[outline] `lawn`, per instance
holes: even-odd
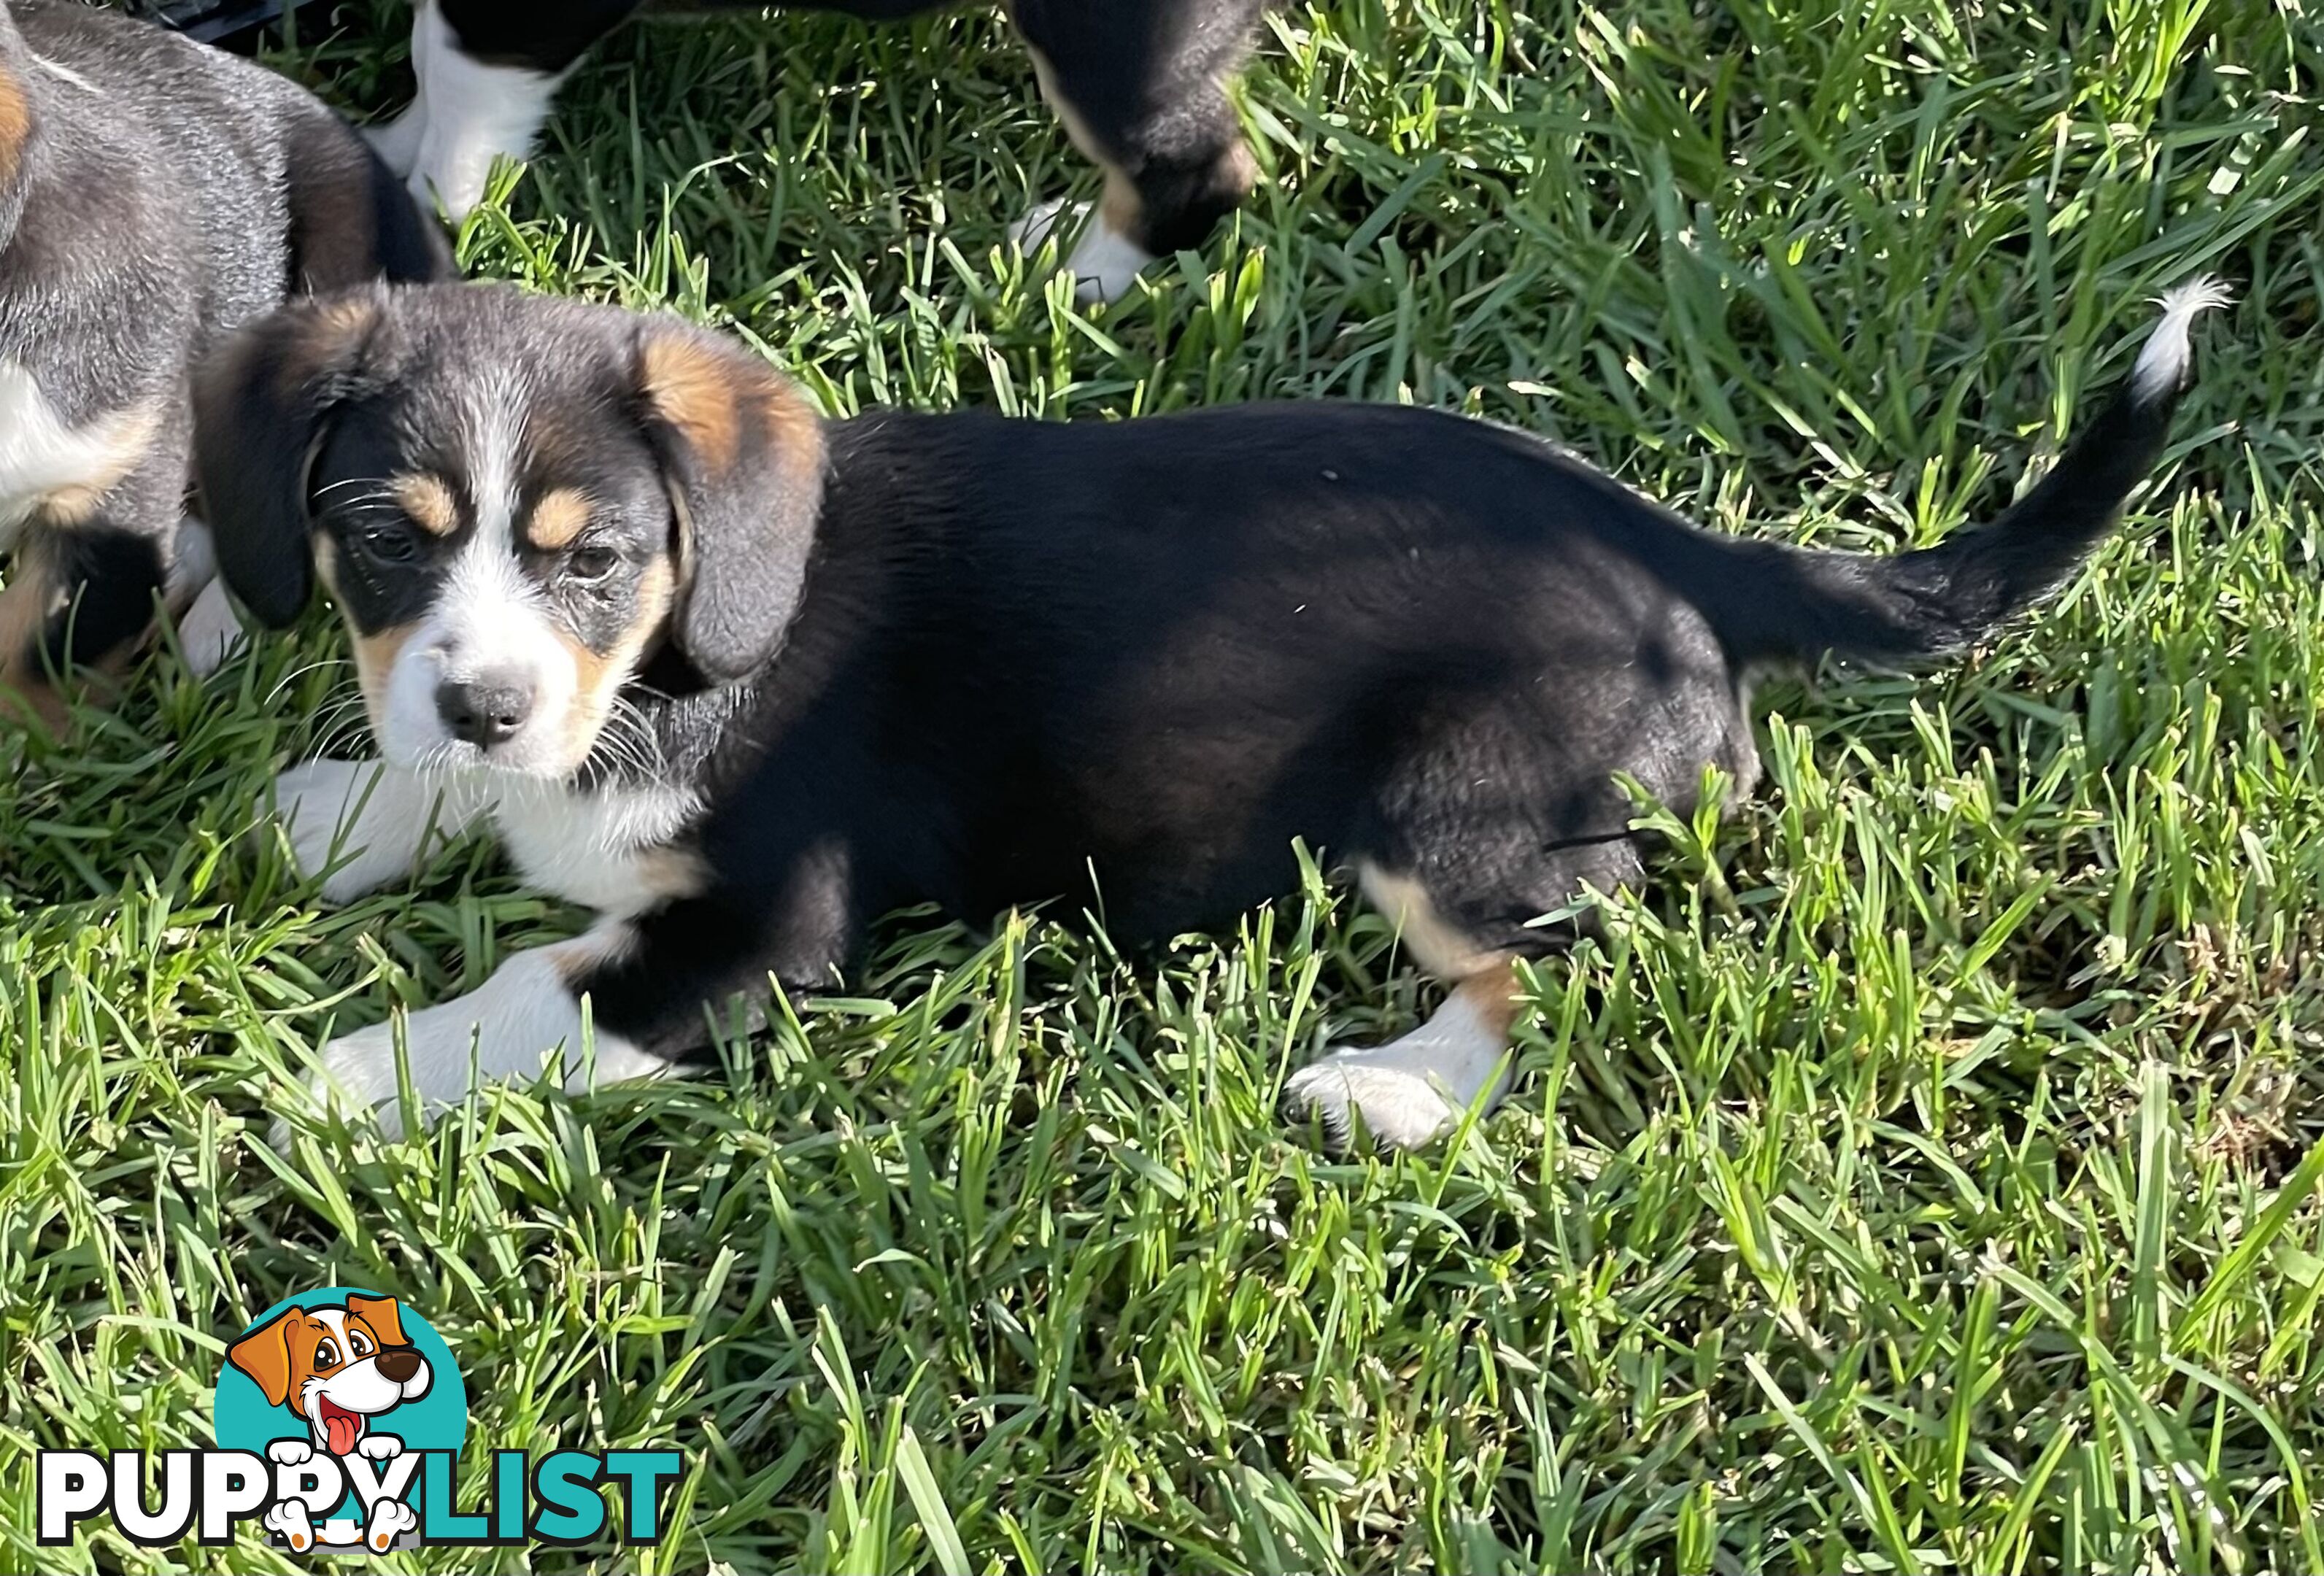
[[[2203,373],[2161,480],[2069,592],[1964,667],[1916,680],[1837,670],[1763,690],[1766,791],[1672,834],[1652,887],[1602,901],[1603,938],[1541,970],[1515,1095],[1498,1115],[1416,1158],[1331,1157],[1275,1111],[1285,1076],[1327,1045],[1398,1033],[1433,1000],[1382,923],[1316,879],[1228,933],[1124,954],[1076,912],[891,922],[851,999],[790,1002],[713,1078],[573,1099],[497,1092],[408,1144],[299,1115],[287,1158],[263,1139],[327,1030],[447,996],[581,917],[521,891],[486,844],[452,850],[410,888],[328,911],[261,827],[272,771],[364,737],[342,641],[323,612],[198,685],[160,657],[61,746],[0,742],[0,1570],[225,1568],[219,1551],[32,1546],[31,1450],[207,1446],[222,1345],[275,1298],[336,1283],[396,1293],[451,1341],[472,1396],[468,1482],[489,1449],[677,1444],[693,1464],[672,1542],[594,1563],[654,1570],[2324,1570],[2324,26],[2301,0],[1706,1],[1333,0],[1281,13],[1243,96],[1267,180],[1241,219],[1105,310],[1006,251],[1004,226],[1038,197],[1093,190],[991,6],[884,31],[807,14],[632,27],[576,79],[540,153],[461,234],[471,274],[688,313],[752,336],[837,414],[889,403],[1092,419],[1269,396],[1368,397],[1466,410],[1550,435],[1724,531],[1883,549],[1928,540],[2001,507],[2128,360],[2161,288],[2215,269],[2242,299],[2198,329]],[[277,59],[362,114],[407,93],[401,7],[357,0]],[[518,1550],[391,1556],[389,1569],[523,1569]],[[249,1541],[234,1569],[293,1568]]]

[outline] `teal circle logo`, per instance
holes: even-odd
[[[250,1452],[283,1469],[314,1470],[321,1481],[338,1483],[351,1468],[375,1479],[409,1469],[426,1452],[460,1452],[468,1424],[466,1387],[448,1348],[424,1319],[398,1299],[356,1287],[336,1286],[299,1295],[272,1305],[230,1344],[215,1395],[215,1433],[219,1449]],[[270,1525],[291,1548],[374,1541],[383,1534],[397,1545],[417,1526],[392,1516],[369,1515],[352,1491],[321,1519],[270,1520]]]

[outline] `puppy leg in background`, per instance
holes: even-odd
[[[438,200],[456,223],[481,200],[495,157],[524,158],[548,116],[559,82],[589,46],[637,9],[641,0],[429,0],[416,11],[411,54],[420,88],[412,108],[373,140],[383,161],[406,168],[411,190],[423,205]]]
[[[1264,6],[1260,0],[1019,0],[1014,16],[1031,51],[1042,89],[1077,148],[1104,171],[1104,191],[1069,260],[1084,300],[1115,300],[1129,291],[1139,272],[1157,256],[1201,246],[1217,223],[1248,196],[1255,168],[1226,88],[1248,54]],[[1055,202],[1044,204],[1012,228],[1021,246],[1036,248],[1057,227],[1081,217]]]
[[[472,781],[451,776],[424,778],[381,760],[352,761],[320,759],[284,771],[275,781],[274,802],[301,875],[320,878],[323,899],[335,905],[348,902],[412,874],[434,839],[455,840],[489,806],[485,793]]]
[[[581,998],[594,972],[628,954],[636,945],[632,924],[607,922],[570,941],[527,951],[507,960],[478,990],[450,1002],[412,1013],[401,1025],[410,1077],[425,1120],[465,1099],[471,1088],[471,1069],[484,1082],[521,1082],[539,1076],[550,1055],[561,1053],[562,1080],[569,1089],[581,1087],[593,1064],[597,1082],[610,1083],[666,1072],[669,1064],[604,1025],[595,1029],[591,1065],[584,1065]],[[326,1101],[336,1094],[346,1110],[375,1109],[382,1129],[391,1139],[401,1134],[396,1052],[398,1023],[394,1018],[333,1040],[323,1051],[315,1092]],[[274,1137],[279,1147],[288,1130],[278,1123]]]
[[[210,531],[203,522],[189,514],[179,531],[174,559],[169,574],[167,604],[172,610],[180,644],[187,666],[196,677],[207,677],[244,645],[245,631],[217,573]]]
[[[126,668],[150,628],[165,581],[161,544],[151,534],[93,521],[85,525],[29,532],[19,549],[6,590],[0,593],[0,705],[34,715],[54,730],[63,725],[67,710],[57,683],[75,672],[112,675]]]

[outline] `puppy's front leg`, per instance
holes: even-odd
[[[524,1081],[539,1074],[550,1054],[561,1052],[560,1074],[567,1088],[578,1088],[585,1080],[580,995],[602,969],[631,954],[637,941],[633,924],[607,922],[572,940],[524,952],[508,960],[476,991],[454,1001],[413,1013],[400,1026],[410,1074],[423,1120],[429,1120],[466,1097],[475,1081]],[[401,1135],[396,1051],[399,1026],[394,1018],[334,1040],[324,1051],[317,1092],[327,1099],[334,1093],[356,1108],[376,1108],[382,1129],[391,1138]],[[669,1064],[616,1032],[600,1027],[594,1037],[595,1070],[600,1082],[613,1082],[664,1072]]]
[[[301,875],[321,878],[321,892],[327,903],[344,904],[411,874],[429,850],[431,838],[456,839],[488,807],[488,796],[478,785],[458,777],[424,778],[381,760],[346,761],[320,758],[284,771],[275,780],[274,803]]]

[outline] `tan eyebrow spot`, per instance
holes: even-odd
[[[534,507],[525,527],[525,539],[536,548],[552,551],[572,543],[589,521],[592,502],[585,493],[571,488],[558,488],[543,495]]]
[[[456,502],[448,484],[440,476],[426,473],[410,473],[395,477],[391,485],[391,493],[408,516],[425,530],[438,537],[449,536],[458,530],[460,521]]]

